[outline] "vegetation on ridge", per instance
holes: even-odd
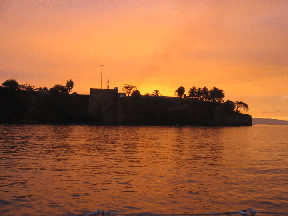
[[[189,90],[187,96],[185,93],[185,89],[182,85],[175,90],[175,95],[179,97],[180,98],[191,99],[197,101],[209,102],[216,103],[223,103],[225,106],[226,112],[230,113],[233,112],[241,113],[244,112],[248,112],[249,108],[247,104],[241,101],[238,101],[234,102],[229,100],[225,101],[224,100],[225,95],[224,91],[216,87],[214,87],[210,90],[205,86],[202,88],[198,88],[194,86],[192,86]],[[139,98],[141,95],[139,90],[137,90],[137,87],[130,84],[129,85],[125,84],[123,88],[123,92],[124,90],[129,97],[130,93],[132,97]],[[155,91],[151,94],[146,93],[144,96],[161,96],[159,90],[153,90]]]
[[[239,113],[248,111],[248,105],[241,101],[233,102],[229,100],[224,102],[224,91],[215,87],[209,90],[207,87],[199,88],[194,87],[190,88],[186,96],[185,89],[182,85],[176,89],[175,94],[179,97],[166,97],[161,95],[159,90],[155,90],[150,94],[141,95],[140,91],[136,87],[131,84],[125,84],[123,89],[128,97],[121,98],[115,93],[110,106],[104,99],[102,103],[97,102],[99,109],[95,108],[97,111],[97,116],[92,116],[88,113],[89,99],[89,95],[79,95],[75,92],[70,94],[74,86],[74,82],[71,79],[67,81],[65,85],[55,84],[49,91],[47,87],[36,87],[28,83],[20,84],[14,79],[10,79],[3,82],[0,88],[0,123],[36,122],[39,123],[64,123],[91,122],[95,121],[100,123],[106,121],[108,115],[117,122],[121,122],[125,124],[140,124],[163,125],[188,124],[197,125],[214,125],[215,121],[215,113],[218,108],[224,109],[223,114],[232,113],[232,115]],[[121,120],[117,119],[120,115]]]
[[[77,122],[90,121],[91,119],[88,113],[88,100],[84,100],[81,96],[77,95],[77,93],[69,94],[72,90],[74,86],[74,83],[71,79],[66,81],[66,85],[57,84],[48,90],[48,87],[41,87],[37,88],[29,83],[20,84],[14,79],[10,79],[5,81],[4,81],[0,87],[0,122],[5,123],[31,122],[53,123],[64,122]]]

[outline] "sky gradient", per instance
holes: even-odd
[[[223,0],[216,1],[212,0],[140,0],[136,1],[120,0],[109,1],[81,0],[0,0],[0,82],[13,78],[22,84],[27,82],[38,87],[52,87],[56,84],[65,84],[67,79],[72,79],[75,84],[74,91],[80,94],[89,94],[90,88],[101,88],[100,64],[103,65],[103,87],[106,87],[106,81],[110,79],[110,88],[117,86],[121,90],[124,84],[134,84],[142,94],[151,93],[156,89],[163,95],[172,97],[179,86],[184,86],[187,94],[191,86],[202,87],[206,86],[210,89],[215,86],[225,91],[225,100],[242,101],[249,105],[249,114],[256,118],[272,118],[288,120],[288,1],[284,0],[265,1]]]

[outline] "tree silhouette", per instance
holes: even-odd
[[[183,97],[185,92],[185,88],[182,86],[181,86],[175,91],[175,95],[179,96],[181,99]]]
[[[44,86],[45,87],[41,87],[37,88],[37,91],[43,92],[48,91],[48,88]]]
[[[229,100],[229,98],[224,104],[226,112],[228,113],[232,113],[235,109],[235,107],[236,107],[234,102]]]
[[[134,90],[131,95],[131,97],[140,97],[141,95],[139,90]]]
[[[158,91],[160,90],[154,90],[154,93],[153,91],[152,96],[161,96],[160,92]]]
[[[141,96],[140,91],[138,90],[134,90],[131,95],[132,100],[138,104],[140,100]]]
[[[235,105],[236,107],[236,112],[240,112],[240,109],[243,109],[244,112],[248,111],[249,109],[248,105],[245,103],[241,101],[236,101]]]
[[[65,87],[67,88],[69,93],[71,93],[69,92],[73,89],[74,85],[74,83],[71,78],[69,81],[67,79]]]
[[[205,101],[209,101],[210,99],[210,93],[207,87],[205,85],[202,89],[201,94],[202,92],[201,96],[201,100]]]
[[[193,87],[189,89],[188,94],[189,94],[188,97],[192,98],[196,98],[197,96],[197,89],[194,85]]]
[[[126,91],[126,95],[127,93],[129,97],[130,95],[132,91],[132,90],[137,89],[137,87],[132,85],[133,84],[124,84],[124,87],[122,89],[125,93]]]
[[[198,88],[196,94],[196,98],[198,98],[198,100],[201,100],[202,96],[202,89],[200,88]]]
[[[55,84],[57,85],[54,85],[54,87],[50,88],[50,91],[53,93],[68,94],[68,89],[64,86],[59,84]]]
[[[34,92],[33,91],[35,90],[35,86],[31,85],[26,82],[25,84],[19,85],[19,88],[24,91]]]
[[[9,79],[5,81],[2,83],[3,88],[4,87],[5,87],[15,90],[19,89],[19,83],[14,79]]]
[[[215,87],[212,87],[214,88],[210,90],[210,95],[209,93],[210,101],[213,102],[223,102],[223,98],[225,97],[223,90],[221,90]]]

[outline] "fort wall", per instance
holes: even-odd
[[[151,125],[192,125],[215,126],[244,126],[252,125],[252,117],[247,114],[242,114],[234,112],[227,113],[224,104],[218,103],[206,102],[190,99],[189,98],[185,99],[173,97],[155,97],[151,96],[131,97],[125,97],[115,89],[90,89],[89,106],[89,112],[93,117],[95,121],[110,124],[128,124]]]

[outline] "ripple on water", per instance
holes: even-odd
[[[8,215],[26,214],[31,215],[67,215],[93,212],[97,209],[104,209],[112,212],[127,213],[189,213],[220,212],[243,209],[251,207],[259,210],[288,212],[288,191],[287,187],[288,179],[287,141],[288,127],[259,126],[247,127],[164,127],[65,126],[39,125],[0,125],[0,190],[1,194],[0,207],[1,212]]]

